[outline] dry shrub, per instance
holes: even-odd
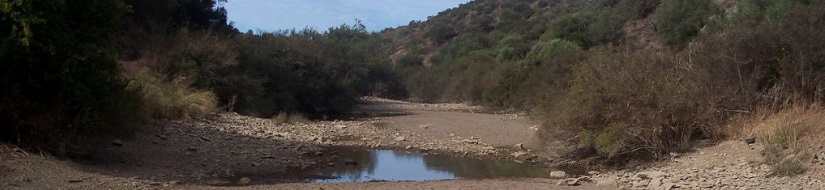
[[[184,79],[164,80],[147,69],[141,69],[127,74],[131,80],[128,88],[139,91],[143,100],[143,109],[148,116],[154,119],[189,119],[195,117],[201,116],[215,110],[217,99],[214,94],[208,91],[198,90],[190,87],[190,82]]]
[[[817,103],[805,106],[797,104],[789,106],[780,106],[787,108],[782,108],[777,111],[773,108],[766,108],[755,114],[749,118],[740,119],[735,122],[737,126],[741,129],[736,135],[740,137],[749,136],[755,136],[765,147],[762,153],[763,157],[762,162],[771,166],[773,170],[771,175],[780,176],[801,174],[807,170],[808,164],[812,157],[810,149],[812,145],[821,144],[825,142],[825,130],[825,109],[820,104]]]
[[[616,161],[639,156],[655,158],[673,151],[684,151],[692,148],[692,140],[699,138],[720,138],[724,136],[714,127],[726,122],[726,118],[737,113],[737,106],[731,106],[730,98],[736,96],[736,88],[728,88],[729,84],[725,82],[709,80],[706,73],[713,68],[691,63],[688,59],[684,59],[680,56],[665,53],[655,54],[647,52],[618,49],[603,48],[590,51],[592,56],[577,67],[570,88],[556,107],[555,113],[549,113],[548,127],[565,129],[577,133],[580,153],[587,153],[579,156],[597,156]]]

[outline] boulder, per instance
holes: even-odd
[[[550,174],[550,178],[553,179],[561,179],[566,177],[566,172],[562,171],[551,171]]]
[[[744,141],[748,144],[752,144],[756,142],[756,137],[752,135],[750,136],[745,138]]]

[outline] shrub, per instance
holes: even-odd
[[[62,155],[69,153],[83,154],[92,147],[116,137],[127,137],[139,122],[132,113],[140,108],[134,92],[125,89],[124,81],[118,76],[120,71],[115,62],[116,52],[114,48],[118,31],[118,19],[127,8],[121,1],[111,0],[90,1],[78,0],[56,1],[41,1],[19,0],[0,2],[0,39],[0,77],[0,123],[0,140],[9,141]]]
[[[558,39],[554,39],[548,42],[541,42],[536,44],[532,49],[526,56],[526,60],[531,62],[542,63],[547,63],[556,58],[565,54],[577,52],[582,50],[582,48],[576,44],[572,42],[564,40]]]
[[[169,81],[163,80],[147,69],[140,70],[127,74],[131,80],[129,88],[139,91],[142,96],[143,108],[145,113],[153,119],[182,119],[184,120],[204,115],[215,110],[217,99],[215,95],[209,91],[197,90],[190,87],[190,82],[180,78]]]
[[[808,164],[813,157],[809,148],[813,145],[823,143],[821,138],[825,120],[825,112],[820,104],[815,104],[806,106],[795,103],[791,103],[788,105],[774,105],[769,107],[765,107],[756,113],[734,122],[738,130],[736,136],[742,138],[745,136],[754,136],[766,147],[762,152],[762,163],[772,166],[772,176],[778,176],[797,175],[805,172],[808,168]]]
[[[690,148],[692,139],[707,136],[713,137],[715,132],[707,126],[714,126],[724,121],[717,110],[722,109],[725,91],[706,91],[702,88],[716,89],[715,83],[703,81],[697,74],[705,71],[703,67],[691,66],[673,56],[660,55],[622,50],[600,49],[590,53],[591,57],[576,67],[570,88],[560,101],[553,107],[557,109],[548,113],[547,127],[566,129],[578,133],[580,148],[586,150],[593,149],[598,156],[609,158],[618,158],[630,155],[656,157],[670,151],[678,151]]]
[[[710,0],[665,0],[659,9],[656,24],[656,34],[667,44],[679,47],[690,41],[693,37],[697,36],[701,28],[703,28],[711,16],[720,14],[722,12],[720,8]]]

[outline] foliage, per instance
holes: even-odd
[[[676,46],[682,46],[694,37],[698,35],[700,30],[707,24],[710,17],[721,13],[721,9],[710,0],[665,0],[660,8],[656,22],[656,33],[662,40],[668,44]]]
[[[154,76],[153,72],[147,69],[139,70],[127,74],[131,81],[128,87],[141,93],[144,111],[150,118],[157,119],[177,119],[184,120],[189,119],[207,114],[215,110],[217,102],[217,99],[212,92],[194,89],[190,86],[190,82],[182,78],[178,78],[171,81],[162,80],[160,76]]]
[[[115,62],[117,55],[114,48],[118,30],[118,19],[127,8],[122,2],[113,0],[87,1],[78,0],[54,1],[39,1],[17,0],[0,2],[0,24],[3,28],[0,32],[0,70],[2,77],[0,83],[0,129],[2,140],[29,145],[37,145],[40,149],[61,154],[75,152],[80,154],[89,148],[86,146],[103,142],[113,136],[126,136],[132,129],[135,117],[130,114],[138,109],[137,98],[132,92],[125,89],[125,82],[119,78],[119,69]]]
[[[536,44],[531,51],[527,54],[526,59],[531,62],[546,63],[560,56],[582,50],[582,48],[576,44],[572,42],[558,39],[553,39],[553,40]]]

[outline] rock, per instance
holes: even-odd
[[[756,142],[756,137],[752,135],[746,138],[745,139],[744,141],[748,144],[752,144]]]
[[[527,155],[528,153],[522,151],[518,151],[520,152],[516,152],[511,154],[510,155],[517,159],[520,159]],[[551,174],[552,176],[552,171]]]
[[[399,136],[394,139],[396,141],[404,141],[407,139],[403,136]]]
[[[667,175],[668,174],[663,172],[657,171],[652,171],[648,172],[641,172],[636,174],[636,177],[643,179],[650,179],[661,178],[665,178]]]
[[[122,140],[118,139],[116,139],[112,141],[112,145],[119,147],[123,146],[123,144]]]
[[[665,190],[669,190],[674,188],[677,187],[675,183],[665,183],[663,184],[661,189]]]
[[[190,147],[186,150],[191,151],[197,151],[198,149],[194,147]]]
[[[411,146],[406,146],[405,149],[410,150],[414,148]]]
[[[456,134],[451,134],[453,133],[449,134],[450,137],[454,137],[455,135]]]
[[[526,149],[523,144],[524,143],[519,143],[514,146],[514,147],[519,150],[526,150]]]
[[[648,183],[648,187],[652,189],[658,189],[663,185],[662,182],[663,179],[661,178],[652,178],[650,182]]]
[[[343,125],[336,125],[333,127],[340,129],[344,129],[348,127],[344,125]]]
[[[427,124],[425,125],[420,125],[419,128],[423,129],[427,129],[433,125],[434,124]]]
[[[335,163],[331,162],[330,162],[326,164],[328,165],[326,166],[332,167],[336,165]]]
[[[238,185],[245,186],[249,185],[251,183],[251,179],[247,177],[243,177],[238,180]]]
[[[479,144],[479,141],[477,140],[467,139],[463,139],[461,142],[469,144]]]
[[[550,174],[550,178],[553,179],[561,179],[566,177],[566,172],[562,171],[551,171]]]
[[[577,178],[572,178],[562,179],[557,182],[557,185],[560,186],[576,186],[581,185],[581,182],[592,182],[589,177],[585,176]]]
[[[618,187],[618,183],[616,180],[610,179],[597,179],[596,182],[596,186],[603,187],[609,187],[613,188]]]

